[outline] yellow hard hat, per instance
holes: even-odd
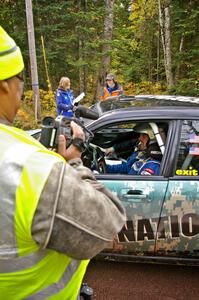
[[[16,44],[14,40],[8,35],[4,29],[0,26],[0,80],[4,80],[12,77],[20,73],[24,68],[24,64],[22,56],[20,49]]]

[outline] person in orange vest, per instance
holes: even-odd
[[[100,98],[101,101],[107,100],[105,99],[112,96],[117,96],[123,94],[123,89],[121,85],[116,81],[116,78],[114,74],[110,73],[106,75],[106,84],[103,90],[103,92]]]

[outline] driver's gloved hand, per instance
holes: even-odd
[[[109,156],[113,154],[114,152],[114,147],[110,147],[110,148],[105,149],[105,152],[106,156]]]
[[[75,112],[77,108],[77,106],[73,105],[72,107],[72,111]]]
[[[93,174],[97,175],[100,174],[97,170],[92,170]]]

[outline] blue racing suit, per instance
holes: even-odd
[[[128,161],[121,163],[123,164],[113,165],[107,165],[106,168],[106,172],[109,173],[115,173],[126,174],[130,174],[131,169],[133,164],[137,161],[144,160],[145,156],[145,152],[143,151],[141,151],[136,148],[135,147],[135,151],[132,154],[127,160]]]
[[[73,113],[72,108],[73,110],[73,104],[74,98],[73,91],[70,89],[64,90],[60,88],[58,88],[58,89],[55,96],[56,100],[57,111],[57,115],[63,115],[67,117],[73,117]]]
[[[107,165],[106,168],[106,172],[109,173],[129,174],[130,175],[157,175],[159,174],[160,166],[160,162],[151,158],[146,159],[146,152],[136,149],[133,153],[127,160],[127,161],[117,165]]]
[[[145,160],[142,160],[138,161],[133,164],[131,169],[129,173],[127,174],[136,175],[159,175],[160,165],[160,161],[152,159],[153,158],[149,158]]]

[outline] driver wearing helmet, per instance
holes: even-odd
[[[107,165],[106,170],[107,173],[115,173],[135,175],[158,175],[160,167],[161,156],[161,152],[158,145],[154,141],[155,136],[149,124],[139,124],[134,127],[134,132],[139,133],[138,144],[131,156],[126,161],[121,164],[117,165]]]

